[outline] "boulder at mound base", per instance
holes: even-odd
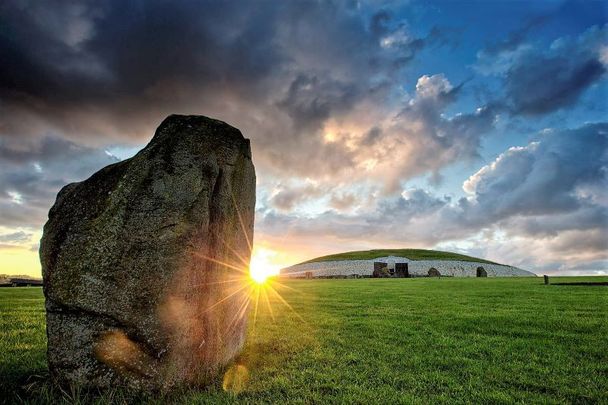
[[[132,158],[103,168],[85,181],[67,185],[59,193],[45,225],[40,249],[46,301],[49,368],[54,381],[95,387],[126,386],[138,389],[167,389],[175,386],[204,384],[237,355],[244,344],[249,294],[247,271],[253,234],[255,195],[255,175],[249,143],[238,130],[222,122],[204,117],[172,115],[165,119],[148,145]]]

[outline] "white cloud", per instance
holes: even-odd
[[[422,99],[428,98],[437,99],[438,97],[447,95],[453,88],[453,87],[446,77],[442,74],[431,75],[433,76],[424,75],[419,78],[416,85],[416,96]]]
[[[8,190],[7,193],[11,201],[16,204],[21,205],[24,203],[23,196],[19,193],[20,192]]]

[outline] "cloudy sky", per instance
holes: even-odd
[[[59,1],[51,7],[40,1],[6,0],[0,4],[0,273],[39,275],[38,242],[48,212],[58,190],[67,183],[82,180],[107,164],[130,157],[148,142],[164,117],[172,113],[207,115],[231,123],[251,139],[258,180],[255,238],[256,248],[277,265],[287,265],[322,254],[371,248],[408,247],[433,248],[462,252],[546,274],[608,273],[608,6],[602,1],[464,1],[319,1],[313,2],[273,0],[245,2],[161,1]]]

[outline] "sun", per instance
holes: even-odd
[[[254,247],[250,263],[249,270],[250,277],[256,284],[262,284],[266,282],[269,277],[279,274],[279,269],[277,265],[272,262],[272,259],[277,253],[269,249]]]
[[[265,270],[261,267],[256,266],[253,262],[250,268],[250,276],[253,281],[259,284],[264,284],[269,276]]]

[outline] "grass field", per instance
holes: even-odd
[[[257,311],[252,309],[248,343],[238,363],[247,369],[249,377],[240,393],[223,391],[221,378],[207,390],[183,392],[154,401],[181,403],[229,403],[234,402],[363,403],[608,403],[608,287],[597,286],[545,285],[539,278],[453,278],[447,279],[420,278],[412,279],[297,280],[272,284],[292,308],[270,293],[271,313],[263,299]],[[94,398],[102,402],[140,399],[118,391],[95,397],[88,393],[52,390],[46,380],[43,298],[40,288],[0,288],[0,375],[4,401],[20,399],[31,402],[85,402]],[[607,277],[572,280],[567,281],[608,281]]]
[[[391,256],[406,257],[412,260],[459,260],[493,264],[499,264],[487,260],[461,254],[441,251],[420,249],[376,249],[378,250],[354,251],[341,253],[318,257],[298,264],[326,261],[355,260],[369,260],[381,257]]]

